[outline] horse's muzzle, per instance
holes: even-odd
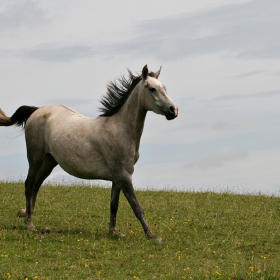
[[[171,120],[176,118],[178,115],[178,107],[174,105],[175,106],[170,106],[168,109],[168,111],[165,115],[167,120]]]

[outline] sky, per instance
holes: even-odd
[[[140,148],[140,158],[136,165],[133,180],[136,189],[171,189],[181,191],[204,191],[209,190],[248,193],[280,194],[280,25],[280,6],[278,0],[174,0],[160,1],[108,0],[96,1],[52,0],[44,1],[2,0],[0,4],[0,106],[10,117],[20,105],[44,106],[51,104],[61,104],[70,106],[86,116],[94,118],[98,116],[101,98],[106,92],[107,82],[127,73],[127,69],[140,73],[145,64],[154,72],[163,66],[159,79],[167,88],[169,96],[179,108],[179,117],[169,122],[162,116],[148,112]],[[0,180],[24,180],[28,169],[24,133],[19,127],[1,127],[0,132]],[[53,182],[80,182],[57,166],[47,180]]]

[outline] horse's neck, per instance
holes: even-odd
[[[144,126],[145,119],[146,117],[147,111],[142,108],[139,102],[139,94],[140,89],[141,89],[139,85],[137,85],[121,109],[118,113],[119,116],[118,116],[121,122],[125,129],[125,132],[130,139],[135,143],[136,147],[136,150],[138,150]]]

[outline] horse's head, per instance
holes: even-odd
[[[147,65],[144,65],[142,72],[142,80],[143,86],[141,94],[141,104],[145,109],[165,116],[167,120],[172,120],[178,116],[178,108],[173,102],[167,94],[166,88],[158,79],[161,69],[161,67],[156,73],[150,74],[149,73]]]

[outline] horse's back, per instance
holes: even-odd
[[[84,134],[82,133],[88,131],[90,126],[94,123],[99,122],[94,119],[89,118],[82,115],[74,109],[67,107],[63,105],[48,105],[40,108],[31,115],[26,124],[25,130],[26,138],[27,143],[31,139],[36,139],[42,143],[51,145],[53,141],[64,140],[66,141],[68,137],[78,136]],[[99,125],[95,125],[96,129]]]
[[[41,122],[46,123],[58,117],[59,117],[60,120],[75,116],[85,117],[75,110],[66,106],[62,105],[49,105],[47,106],[41,107],[32,114],[28,120],[26,124],[27,127],[33,125],[33,123],[36,123]]]
[[[25,131],[43,129],[49,128],[61,130],[61,129],[65,128],[65,124],[74,124],[77,122],[81,123],[86,122],[94,120],[84,116],[75,110],[66,106],[62,105],[50,105],[39,108],[31,115],[27,121]]]

